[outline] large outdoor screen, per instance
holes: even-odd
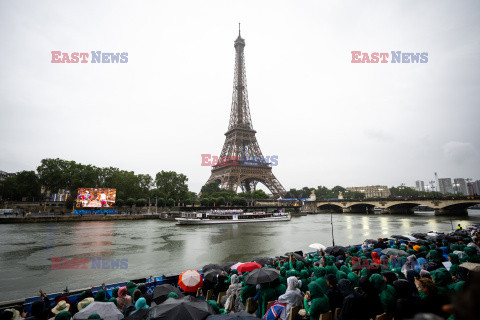
[[[90,207],[94,208],[99,207],[111,207],[114,205],[116,196],[116,189],[104,188],[79,188],[78,191],[77,199],[76,203],[76,207]]]

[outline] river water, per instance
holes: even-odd
[[[63,291],[67,286],[71,290],[139,278],[170,273],[179,273],[187,269],[201,268],[204,264],[247,261],[255,257],[280,255],[293,250],[306,250],[311,243],[321,243],[327,246],[332,245],[330,214],[318,214],[294,218],[289,222],[241,224],[237,225],[176,226],[174,222],[154,220],[24,224],[0,224],[0,267],[1,281],[0,301],[36,296],[40,288],[49,293]],[[337,245],[359,244],[368,238],[387,237],[396,234],[407,234],[432,231],[447,232],[460,223],[464,226],[480,223],[480,210],[469,210],[469,217],[434,217],[432,213],[420,213],[410,216],[343,214],[333,214],[334,237]],[[96,258],[107,259],[128,259],[128,267],[123,269],[92,269],[92,263],[87,263],[88,269],[52,269],[52,257],[88,259]]]

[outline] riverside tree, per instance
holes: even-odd
[[[165,171],[161,170],[163,171],[157,173],[155,179],[155,184],[158,190],[158,192],[162,194],[166,205],[171,205],[172,201],[179,200],[184,200],[188,195],[188,187],[186,183],[188,179],[184,174],[173,172],[175,171]]]

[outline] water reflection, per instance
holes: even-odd
[[[389,228],[389,218],[385,217],[381,217],[379,218],[380,222],[381,230],[382,230],[381,235],[384,236],[388,236],[390,235]]]
[[[295,218],[286,223],[222,225],[183,227],[177,226],[172,222],[155,220],[143,221],[114,221],[73,223],[0,225],[0,271],[3,275],[0,300],[13,299],[36,295],[38,287],[50,292],[63,290],[67,286],[72,289],[108,282],[122,281],[141,277],[182,271],[189,268],[199,268],[208,263],[224,263],[228,261],[249,261],[252,257],[282,255],[286,252],[294,250],[306,250],[311,243],[320,243],[329,246],[333,243],[331,228],[330,214],[319,214]],[[453,218],[452,223],[449,217],[435,217],[431,215],[399,216],[389,215],[333,214],[333,224],[335,243],[340,245],[357,244],[368,238],[388,237],[394,234],[410,234],[415,232],[440,231],[450,231],[452,224],[461,223],[464,227],[471,223],[480,223],[480,212],[467,217]],[[94,256],[115,259],[128,259],[128,269],[66,270],[51,270],[51,257],[82,258],[90,258]]]

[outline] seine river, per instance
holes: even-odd
[[[280,255],[293,250],[306,250],[311,243],[321,243],[328,246],[332,244],[330,214],[318,214],[294,218],[289,222],[207,226],[177,226],[174,222],[155,220],[64,223],[0,224],[0,266],[1,280],[0,301],[36,296],[40,288],[48,293],[60,292],[66,288],[75,289],[145,277],[170,273],[179,273],[187,269],[197,269],[208,263],[243,262],[255,257]],[[436,217],[428,213],[409,216],[342,214],[333,214],[335,243],[340,245],[357,244],[368,238],[387,237],[396,234],[433,231],[448,232],[460,222],[463,226],[480,223],[480,210],[470,210],[469,217]],[[128,267],[123,269],[92,269],[92,263],[87,263],[88,269],[52,269],[52,257],[88,259],[96,258],[107,259],[127,259]]]

